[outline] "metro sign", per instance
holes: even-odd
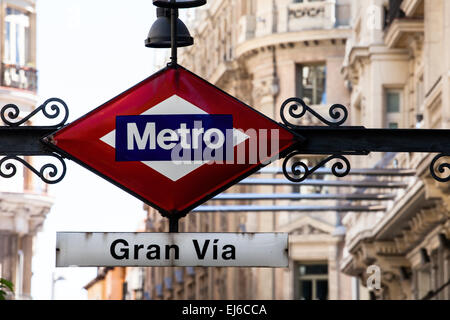
[[[155,74],[47,138],[52,148],[128,192],[158,210],[166,217],[186,215],[189,211],[257,171],[264,166],[288,153],[299,140],[287,129],[180,66],[166,68]]]

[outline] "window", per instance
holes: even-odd
[[[314,263],[312,264],[298,264],[296,271],[298,276],[297,281],[297,299],[302,300],[328,300],[328,265],[320,263]]]
[[[296,194],[300,194],[301,192],[301,188],[300,183],[295,183],[297,184],[293,184],[292,187],[292,193]]]
[[[207,299],[208,297],[208,284],[206,275],[202,275],[199,279],[199,298],[202,299]]]
[[[422,75],[417,82],[416,87],[416,127],[418,128],[422,127],[424,118],[424,102],[425,98],[424,89],[424,80],[423,75]]]
[[[30,18],[28,14],[22,11],[12,8],[6,8],[5,27],[5,41],[4,62],[8,64],[14,64],[20,66],[25,66],[30,60]]]
[[[417,110],[421,111],[425,99],[424,88],[424,79],[423,75],[422,75],[417,82],[416,87],[416,104]]]
[[[297,76],[297,96],[303,99],[307,105],[313,105],[326,104],[326,68],[325,64],[312,64],[310,65],[298,65],[296,70]]]
[[[191,283],[188,285],[187,292],[187,299],[190,300],[194,300],[195,298],[195,290],[194,285],[195,284]]]
[[[128,289],[128,284],[125,280],[125,282],[123,282],[122,287],[122,300],[127,300],[129,298]]]
[[[385,119],[385,126],[391,129],[395,129],[399,128],[399,124],[401,120],[401,90],[389,89],[385,91],[385,108],[386,112]]]
[[[340,3],[342,4],[337,3],[336,6],[336,25],[339,26],[350,26],[351,20],[351,4],[349,3]]]
[[[156,295],[160,298],[164,297],[163,296],[163,286],[162,284],[158,284],[158,286],[157,284],[155,288],[156,290]]]
[[[388,126],[390,130],[391,129],[398,129],[398,123],[392,122],[390,122]]]
[[[36,71],[31,64],[33,59],[31,52],[32,41],[31,38],[31,21],[30,16],[26,11],[22,11],[18,9],[8,7],[2,12],[4,17],[3,32],[4,39],[2,65],[1,85],[5,86],[33,91],[37,91],[37,78]]]
[[[387,112],[390,113],[396,113],[400,112],[400,95],[398,92],[394,91],[387,91],[387,96],[386,94],[387,100]]]

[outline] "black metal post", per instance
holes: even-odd
[[[173,217],[169,218],[169,233],[178,233],[179,231],[179,217]]]
[[[171,12],[171,65],[176,67],[177,63],[177,21],[178,9],[172,7]],[[172,3],[176,3],[174,2],[176,1],[172,0]]]

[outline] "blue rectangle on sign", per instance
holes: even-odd
[[[141,115],[137,116],[116,116],[116,161],[206,161],[215,160],[222,161],[226,160],[226,146],[233,143],[233,119],[231,115]]]

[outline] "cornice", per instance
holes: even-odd
[[[347,67],[354,65],[357,61],[366,62],[372,59],[375,60],[375,57],[380,57],[383,59],[389,58],[390,60],[395,59],[405,60],[408,56],[408,51],[404,49],[391,49],[383,45],[372,45],[368,46],[362,45],[354,45],[350,50],[348,56],[348,63]]]
[[[405,37],[408,37],[410,35],[419,34],[424,35],[424,23],[423,19],[396,19],[390,26],[384,37],[385,43],[389,48],[405,48],[409,45],[405,41]]]
[[[336,44],[338,44],[340,40],[347,40],[351,34],[351,29],[333,29],[332,31],[323,29],[324,30],[310,30],[298,32],[291,32],[271,34],[263,37],[257,37],[240,44],[236,48],[236,57],[238,58],[255,50],[259,50],[261,48],[282,45],[297,44],[295,43],[315,42],[320,44],[321,41],[337,41]],[[341,44],[345,46],[345,43]]]
[[[26,234],[35,235],[43,225],[46,216],[50,210],[54,200],[48,196],[23,193],[0,193],[0,223],[3,229],[22,235]]]
[[[0,192],[0,202],[5,202],[13,204],[24,204],[41,207],[52,206],[54,202],[54,198],[50,196],[30,193],[20,193],[4,192]]]
[[[415,211],[415,207],[424,203],[421,201],[425,199],[425,192],[424,183],[420,179],[416,179],[414,183],[406,190],[404,195],[400,198],[396,200],[393,206],[384,216],[377,224],[373,229],[373,237],[376,239],[384,238],[384,235],[390,233],[389,229],[394,228],[401,221],[407,216],[411,215]]]
[[[409,16],[413,16],[416,12],[420,5],[421,3],[422,5],[424,0],[404,0],[402,3],[400,8],[404,11],[405,15],[409,17]]]

